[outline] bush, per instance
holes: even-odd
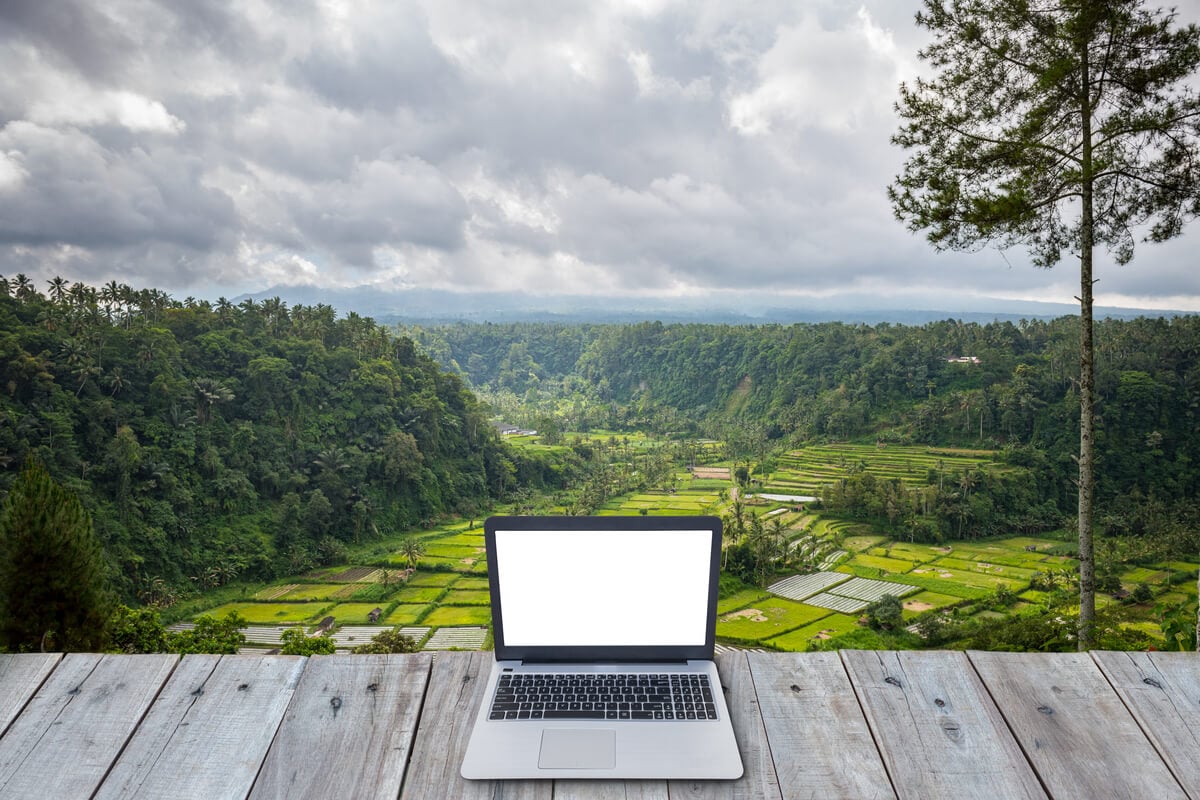
[[[418,644],[412,637],[402,634],[400,626],[390,630],[379,633],[368,643],[355,648],[353,652],[357,654],[376,654],[413,653],[418,651]]]
[[[168,652],[168,634],[156,609],[147,607],[135,609],[120,604],[109,622],[110,643],[114,651],[127,654]]]
[[[241,630],[246,624],[246,620],[232,610],[219,620],[209,615],[202,615],[195,620],[194,628],[167,635],[167,651],[182,654],[206,653],[213,654],[236,654],[245,641],[245,637]]]
[[[305,656],[334,654],[336,650],[336,646],[333,640],[328,635],[308,636],[301,627],[295,627],[284,631],[281,635],[281,655],[298,655]]]
[[[903,609],[900,599],[894,595],[886,594],[878,600],[867,606],[864,612],[868,626],[874,630],[893,631],[902,627],[903,620],[902,615]]]

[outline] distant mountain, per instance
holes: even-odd
[[[541,295],[524,292],[458,292],[430,289],[382,290],[376,287],[326,288],[307,286],[276,286],[264,291],[238,296],[235,301],[279,297],[291,305],[329,304],[342,315],[352,311],[382,323],[499,322],[627,323],[649,320],[727,324],[788,324],[798,322],[892,323],[914,325],[950,318],[982,323],[998,320],[1051,319],[1079,313],[1073,304],[974,298],[967,307],[939,308],[934,300],[922,308],[898,307],[877,296],[845,294],[832,299],[794,298],[761,292],[719,293],[704,297]],[[1190,314],[1185,312],[1096,307],[1096,318],[1132,319],[1140,317],[1169,317]]]

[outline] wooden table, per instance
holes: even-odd
[[[236,656],[0,655],[0,798],[397,798],[1010,798],[1200,798],[1200,655],[1140,653],[1045,654],[847,651],[809,654],[726,653],[717,658],[746,769],[743,779],[728,782],[570,781],[467,782],[457,772],[493,654],[461,652],[404,656]]]

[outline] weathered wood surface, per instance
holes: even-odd
[[[899,797],[926,800],[941,798],[1045,798],[1045,793],[963,652],[913,651],[888,652],[845,651],[841,654]]]
[[[836,652],[810,654],[803,658],[754,658],[750,663],[759,707],[783,798],[895,798],[895,794],[845,668]]]
[[[1133,653],[1054,654],[851,652],[803,654],[726,653],[716,659],[746,771],[737,781],[464,781],[458,771],[494,656],[467,652],[394,656],[327,656],[308,659],[276,656],[0,656],[0,714],[11,720],[0,734],[0,798],[314,797],[491,798],[602,800],[781,800],[785,798],[1100,797],[1200,798],[1200,655]]]
[[[395,799],[399,795],[429,676],[430,654],[411,655],[363,655],[313,659],[304,673],[253,792],[252,798],[373,798]]]
[[[971,652],[969,657],[1048,792],[1055,798],[1154,798],[1160,800],[1185,797],[1183,790],[1088,653],[1050,653],[1046,654]]]
[[[0,654],[0,735],[5,731],[34,693],[42,684],[61,658],[61,654]]]
[[[466,781],[459,772],[476,714],[482,702],[494,654],[489,652],[467,653],[442,653],[434,660],[424,707],[403,788],[402,800],[418,800],[429,797],[478,798],[503,798],[507,800],[552,800],[553,788],[549,781],[506,781],[502,782]]]
[[[1097,652],[1093,657],[1176,778],[1192,798],[1200,798],[1200,657],[1192,653],[1134,652]]]
[[[113,655],[75,654],[65,656],[0,740],[0,798],[88,798],[95,792],[178,661],[178,655],[117,656]]]
[[[185,655],[98,792],[96,800],[198,798],[243,797],[250,791],[305,665],[303,658],[292,656],[235,656]]]

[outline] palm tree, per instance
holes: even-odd
[[[52,302],[56,304],[60,304],[65,300],[68,286],[66,280],[60,277],[56,276],[48,282],[50,289],[49,295]]]
[[[400,553],[406,560],[410,569],[416,568],[420,558],[425,554],[426,550],[424,543],[414,537],[406,537],[400,544]]]
[[[32,282],[27,276],[22,273],[18,273],[13,280],[12,285],[13,295],[19,300],[28,300],[37,293]]]
[[[234,397],[233,392],[221,382],[208,378],[197,378],[191,382],[196,395],[197,404],[196,417],[200,423],[207,423],[210,418],[211,409],[218,403],[231,401]]]

